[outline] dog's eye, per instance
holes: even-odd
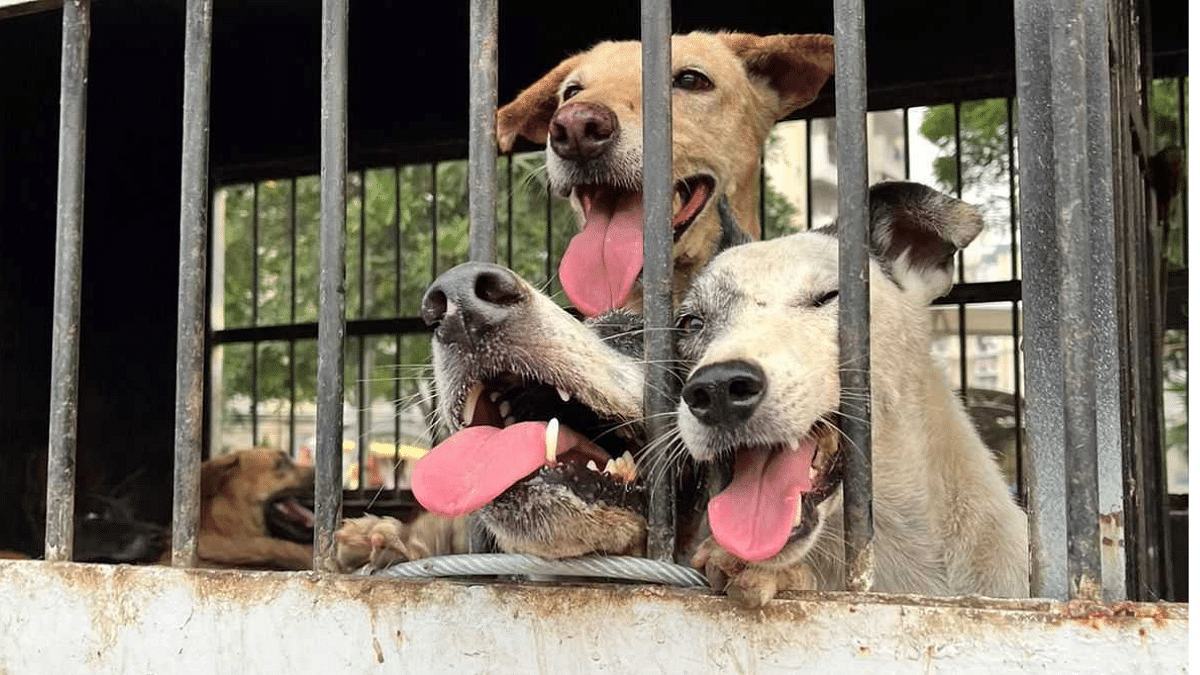
[[[673,79],[673,87],[689,91],[705,91],[713,89],[714,85],[708,77],[698,71],[690,69],[686,69],[679,72]]]
[[[838,290],[832,290],[818,297],[812,302],[812,306],[819,308],[831,302],[838,297]]]
[[[572,98],[584,90],[580,84],[570,84],[563,90],[562,99],[564,102]]]
[[[676,326],[679,331],[685,335],[693,334],[703,329],[705,324],[702,318],[694,314],[683,314],[677,321]]]

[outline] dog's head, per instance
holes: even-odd
[[[311,544],[313,533],[313,512],[301,502],[311,502],[313,497],[314,475],[312,467],[297,465],[286,452],[264,448],[253,448],[220,456],[204,462],[201,469],[201,517],[206,529],[228,535],[268,536]]]
[[[426,292],[421,313],[434,328],[433,357],[440,415],[453,434],[415,465],[411,486],[418,500],[433,513],[452,517],[478,511],[482,521],[504,550],[555,558],[591,553],[639,553],[645,542],[645,491],[634,458],[644,444],[641,426],[644,365],[641,359],[641,322],[638,316],[616,311],[585,326],[512,272],[496,265],[468,263],[444,273]]]
[[[620,306],[640,311],[639,275],[642,265],[642,141],[641,50],[639,42],[605,42],[566,60],[498,111],[497,130],[501,149],[508,152],[518,136],[546,145],[548,173],[553,189],[570,199],[580,215],[583,231],[571,241],[560,266],[560,279],[567,296],[588,317]],[[759,161],[762,147],[774,122],[813,100],[833,71],[833,39],[826,35],[776,35],[764,37],[734,33],[693,33],[672,38],[673,100],[673,140],[675,292],[680,298],[693,276],[716,252],[719,235],[713,195],[727,194],[739,222],[751,236],[758,236],[757,202]]]
[[[794,564],[811,548],[826,521],[840,505],[842,450],[835,422],[841,396],[840,369],[859,367],[838,359],[838,240],[835,228],[740,246],[720,255],[701,273],[679,311],[680,357],[692,364],[678,410],[679,433],[693,458],[702,462],[720,462],[733,469],[730,484],[708,504],[709,523],[718,545],[746,561]],[[885,183],[870,192],[872,379],[872,405],[878,412],[900,398],[904,383],[916,377],[908,371],[920,350],[930,350],[925,306],[951,287],[955,253],[970,242],[982,228],[981,216],[967,204],[915,183]]]
[[[73,560],[80,562],[113,563],[134,563],[158,560],[167,546],[167,528],[138,518],[128,499],[116,498],[97,494],[87,493],[82,495],[77,503],[75,522]]]

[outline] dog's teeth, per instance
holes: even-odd
[[[501,416],[506,418],[510,415],[512,407],[510,402],[505,401],[500,403],[498,407]]]
[[[801,524],[803,516],[802,510],[803,502],[803,495],[798,495],[795,515],[793,520],[792,527],[796,527]]]
[[[501,392],[497,391],[491,391],[488,396],[489,400],[493,403],[495,403],[499,400],[501,396]]]
[[[594,460],[589,460],[585,466],[590,470],[596,472],[600,471]]]
[[[569,392],[559,386],[556,390],[560,398],[564,403],[569,402],[571,397]]]
[[[815,467],[811,467],[808,473],[808,477],[811,482],[815,481],[819,473],[818,469]]]
[[[545,439],[546,459],[548,464],[554,464],[556,460],[559,429],[559,422],[556,418],[552,418],[546,426]]]
[[[463,426],[470,426],[473,420],[474,412],[480,396],[483,392],[483,386],[480,384],[475,384],[468,392],[461,414]]]
[[[617,464],[616,460],[609,459],[603,471],[603,473],[611,475],[615,474],[617,470]]]

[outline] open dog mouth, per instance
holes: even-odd
[[[732,479],[729,485],[709,502],[708,515],[713,537],[723,549],[747,561],[758,562],[774,557],[789,544],[806,538],[817,527],[817,506],[834,493],[841,483],[842,465],[836,429],[830,421],[822,419],[815,424],[803,438],[793,444],[740,447],[733,453]]]
[[[412,481],[413,496],[429,511],[447,517],[461,516],[485,506],[519,484],[524,485],[534,481],[564,485],[586,501],[604,500],[608,505],[633,507],[644,502],[644,487],[637,483],[637,468],[631,449],[639,448],[639,430],[618,420],[605,419],[560,387],[507,374],[486,377],[464,388],[451,409],[462,428],[440,444],[415,465]]]
[[[582,231],[572,239],[561,261],[559,275],[565,292],[577,309],[587,316],[592,317],[625,304],[639,277],[643,264],[643,197],[642,192],[605,184],[576,185],[572,191],[580,203],[584,218]],[[705,174],[696,174],[677,181],[674,186],[672,228],[676,242],[685,233],[712,198],[716,184],[715,177]]]
[[[309,543],[313,542],[314,516],[311,506],[312,495],[296,491],[290,491],[276,494],[266,503],[264,515],[268,530],[272,537],[300,543]]]

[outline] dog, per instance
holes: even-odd
[[[128,499],[109,496],[89,492],[81,495],[76,502],[72,558],[76,562],[122,564],[134,564],[156,561],[167,547],[167,530],[159,525],[139,518]],[[26,553],[0,550],[0,559],[30,559]]]
[[[286,452],[267,448],[253,448],[222,455],[205,461],[201,467],[200,519],[197,540],[200,567],[284,570],[310,570],[313,564],[313,512],[301,502],[312,500],[315,473],[311,467],[298,465]],[[169,563],[169,552],[160,562]]]
[[[510,152],[518,136],[546,146],[547,172],[552,189],[569,198],[579,217],[581,232],[570,241],[558,272],[565,294],[584,316],[594,317],[619,307],[641,312],[640,272],[642,267],[642,153],[641,51],[639,41],[602,42],[584,52],[567,58],[497,112],[497,138],[501,151]],[[714,195],[727,195],[738,223],[753,237],[758,237],[758,175],[763,145],[774,123],[813,100],[833,72],[833,40],[829,35],[758,35],[696,32],[672,37],[673,102],[674,256],[673,293],[678,302],[694,274],[710,260],[719,246],[719,219],[712,206]]]
[[[841,492],[842,456],[855,450],[840,441],[835,425],[841,396],[839,369],[857,367],[838,358],[838,239],[834,228],[735,247],[717,257],[698,277],[678,312],[679,354],[691,366],[678,408],[678,435],[695,461],[733,468],[730,483],[708,503],[709,537],[692,559],[714,586],[752,607],[764,604],[780,590],[844,590]],[[885,183],[870,190],[871,292],[871,388],[875,591],[902,593],[1020,597],[1028,595],[1028,539],[1026,515],[1012,500],[1000,470],[932,356],[927,305],[951,288],[955,254],[983,228],[980,214],[964,203],[914,183]]]

